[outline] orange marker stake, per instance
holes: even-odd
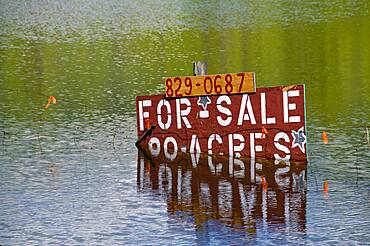
[[[323,184],[323,189],[325,193],[327,193],[329,188],[328,182],[326,179]]]
[[[151,120],[147,119],[145,121],[145,126],[147,130],[150,129],[150,121]]]
[[[50,96],[49,98],[53,103],[54,104],[58,103],[57,102],[55,97],[54,96]]]
[[[262,127],[262,138],[265,138],[266,135],[268,135],[268,132],[266,128],[264,127]]]
[[[49,109],[48,108],[50,104],[50,99],[49,97],[46,105],[45,104],[45,109]]]
[[[49,105],[50,107],[51,102],[54,104],[58,103],[57,102],[55,97],[53,96],[49,96],[47,103],[45,106],[45,109],[48,109]]]
[[[326,132],[324,130],[322,134],[322,139],[324,143],[324,144],[328,144],[328,137]]]

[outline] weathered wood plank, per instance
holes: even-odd
[[[165,91],[166,97],[179,97],[213,95],[226,95],[244,93],[253,93],[256,91],[255,74],[252,72],[243,72],[239,73],[217,74],[211,75],[193,76],[173,77],[169,77],[164,79],[165,83]],[[204,73],[204,70],[196,68],[195,71],[196,72]]]

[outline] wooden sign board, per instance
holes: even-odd
[[[199,154],[201,153],[227,155],[232,156],[261,157],[270,159],[299,160],[306,160],[305,101],[304,85],[284,87],[257,88],[256,93],[252,94],[219,95],[184,98],[167,98],[163,95],[141,96],[136,97],[138,137],[142,136],[146,133],[146,137],[140,144],[141,148],[148,149],[153,156],[163,153],[170,159],[175,158],[179,151]],[[148,132],[149,128],[153,131]]]
[[[255,92],[256,88],[255,74],[252,72],[242,72],[240,73],[235,73],[197,76],[173,77],[165,78],[165,90],[167,98],[176,97],[194,96],[209,95],[234,94],[241,93],[246,93]]]

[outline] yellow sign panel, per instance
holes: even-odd
[[[178,97],[193,96],[214,95],[227,94],[248,93],[256,91],[256,87],[255,76],[254,72],[240,72],[242,73],[228,74],[220,74],[212,75],[196,76],[174,77],[165,78],[165,91],[166,97]]]

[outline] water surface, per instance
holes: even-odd
[[[230,244],[366,244],[370,227],[369,203],[370,153],[365,133],[370,121],[370,32],[369,1],[313,1],[309,2],[281,1],[206,1],[138,1],[0,1],[0,244],[122,244],[126,245],[179,244],[223,245]],[[206,160],[194,168],[186,158],[175,163],[158,160],[148,169],[147,160],[135,149],[136,131],[135,95],[164,93],[162,77],[192,74],[191,61],[207,60],[209,73],[255,71],[258,87],[306,83],[309,163],[305,166],[276,167],[267,162],[257,166],[255,184],[247,174],[240,176],[212,172]],[[56,96],[57,104],[44,109],[49,95]],[[329,144],[322,144],[321,132],[328,132]],[[329,180],[329,193],[323,193],[323,180]],[[268,177],[267,187],[262,184],[262,176]],[[250,162],[245,160],[245,170],[250,170]]]

